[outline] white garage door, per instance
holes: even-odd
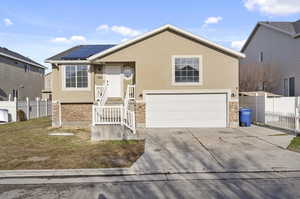
[[[168,127],[172,128],[189,127],[226,127],[227,116],[227,96],[224,92],[224,94],[146,94],[146,127],[151,128],[163,128]]]

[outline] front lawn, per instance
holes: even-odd
[[[288,147],[288,149],[296,152],[300,152],[300,136],[298,136],[293,139]]]
[[[129,167],[140,157],[144,150],[144,141],[114,141],[98,142],[94,143],[90,141],[90,134],[89,129],[51,129],[51,122],[49,118],[41,118],[33,120],[0,125],[0,169],[3,170],[30,169],[67,169],[90,168],[106,168]],[[50,136],[49,133],[73,133],[73,136]]]

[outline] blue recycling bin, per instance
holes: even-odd
[[[245,127],[250,127],[252,122],[252,110],[248,108],[241,108],[239,111],[240,126]]]

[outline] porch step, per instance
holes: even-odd
[[[127,128],[125,126],[117,125],[97,125],[91,127],[91,140],[94,141],[98,141],[117,140],[139,140],[144,139],[144,137],[138,133],[134,134]]]
[[[106,105],[122,105],[123,103],[123,99],[121,98],[108,98],[105,104]]]

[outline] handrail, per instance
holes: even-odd
[[[102,106],[106,103],[107,97],[107,93],[108,81],[106,81],[104,85],[99,86],[99,85],[97,86],[96,84],[95,89],[95,99],[98,103],[98,105],[102,105]]]

